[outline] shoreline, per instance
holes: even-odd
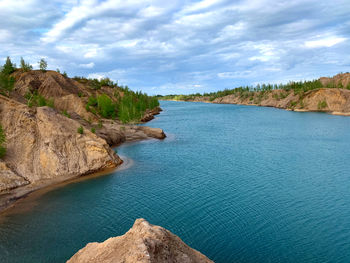
[[[159,101],[164,101],[183,102],[203,103],[213,104],[217,104],[238,105],[248,106],[265,107],[278,109],[287,111],[302,112],[310,112],[325,113],[330,115],[350,117],[350,112],[329,111],[319,110],[298,109],[292,109],[280,107],[265,105],[254,104],[240,103],[217,102],[216,102],[205,100],[202,101],[198,100],[180,100],[168,99],[170,100],[163,99],[159,99]]]
[[[31,208],[33,204],[29,206],[22,206],[26,203],[32,203],[38,198],[47,193],[51,191],[68,185],[74,183],[78,183],[87,180],[104,176],[110,175],[115,172],[128,169],[133,166],[134,162],[132,159],[125,156],[122,156],[118,155],[124,162],[116,167],[110,168],[106,168],[102,170],[90,173],[91,174],[82,175],[72,178],[62,178],[55,180],[51,180],[33,185],[23,186],[14,190],[18,190],[8,194],[3,194],[3,196],[0,196],[0,220],[1,222],[1,217],[5,217],[9,214],[25,212]]]

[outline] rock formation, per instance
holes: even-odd
[[[162,263],[166,262],[179,263],[206,263],[213,262],[199,252],[186,245],[180,238],[169,231],[159,226],[150,225],[145,219],[137,219],[132,227],[127,233],[122,236],[111,238],[101,243],[89,243],[82,249],[66,262],[68,263],[133,263],[137,262],[144,263]]]
[[[297,93],[293,90],[288,91],[279,89],[275,90],[260,91],[240,94],[239,92],[210,100],[210,97],[206,96],[194,96],[186,101],[226,104],[233,104],[250,105],[272,107],[296,111],[306,111],[325,112],[336,115],[350,116],[350,73],[345,73],[343,74],[339,74],[331,78],[324,77],[319,79],[324,88],[315,89],[304,92]]]

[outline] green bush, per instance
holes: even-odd
[[[84,129],[81,125],[77,130],[77,131],[79,134],[83,134],[84,133]]]
[[[62,112],[63,115],[69,118],[71,117],[69,113],[65,110]]]
[[[326,101],[324,99],[323,101],[319,101],[318,104],[318,109],[320,110],[326,108],[328,106]]]
[[[93,133],[97,132],[96,131],[96,130],[93,126],[91,129],[92,134]]]
[[[14,87],[15,79],[12,77],[3,73],[0,73],[0,94],[5,95],[5,96],[10,94],[10,93]]]
[[[103,94],[97,97],[97,104],[98,110],[101,116],[105,118],[115,118],[116,116],[116,106],[114,102],[105,94]]]
[[[6,153],[6,149],[5,145],[4,145],[6,141],[6,137],[3,129],[1,125],[0,126],[0,158],[3,158],[4,157]]]
[[[97,98],[93,96],[91,96],[88,98],[88,102],[87,105],[90,106],[97,106]]]
[[[27,105],[30,107],[34,106],[39,107],[48,106],[52,108],[54,108],[54,99],[47,99],[41,95],[36,92],[38,91],[33,91],[35,92],[27,92],[24,97],[27,99]]]
[[[31,64],[25,62],[22,56],[20,61],[21,69],[26,72],[31,70],[33,69],[32,65],[29,65]]]

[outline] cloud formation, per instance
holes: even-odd
[[[223,0],[180,1],[140,0],[125,1],[121,0],[55,0],[51,1],[35,0],[24,0],[14,1],[0,1],[1,14],[0,37],[0,56],[3,60],[8,55],[19,61],[20,55],[34,65],[41,57],[46,57],[50,68],[59,68],[71,75],[100,76],[109,76],[113,79],[132,88],[154,94],[206,92],[243,85],[249,85],[259,82],[285,82],[289,80],[310,79],[350,70],[350,56],[348,52],[350,45],[350,2],[346,0],[335,0],[331,2],[311,0],[239,0],[235,1]]]

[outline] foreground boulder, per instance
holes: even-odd
[[[101,243],[89,243],[82,249],[75,254],[71,259],[66,262],[71,263],[113,263],[132,263],[136,262],[145,263],[157,263],[170,262],[174,263],[178,262],[185,263],[200,263],[213,262],[204,255],[188,246],[178,237],[162,227],[149,224],[145,219],[137,219],[132,227],[127,233],[122,236],[111,238]]]

